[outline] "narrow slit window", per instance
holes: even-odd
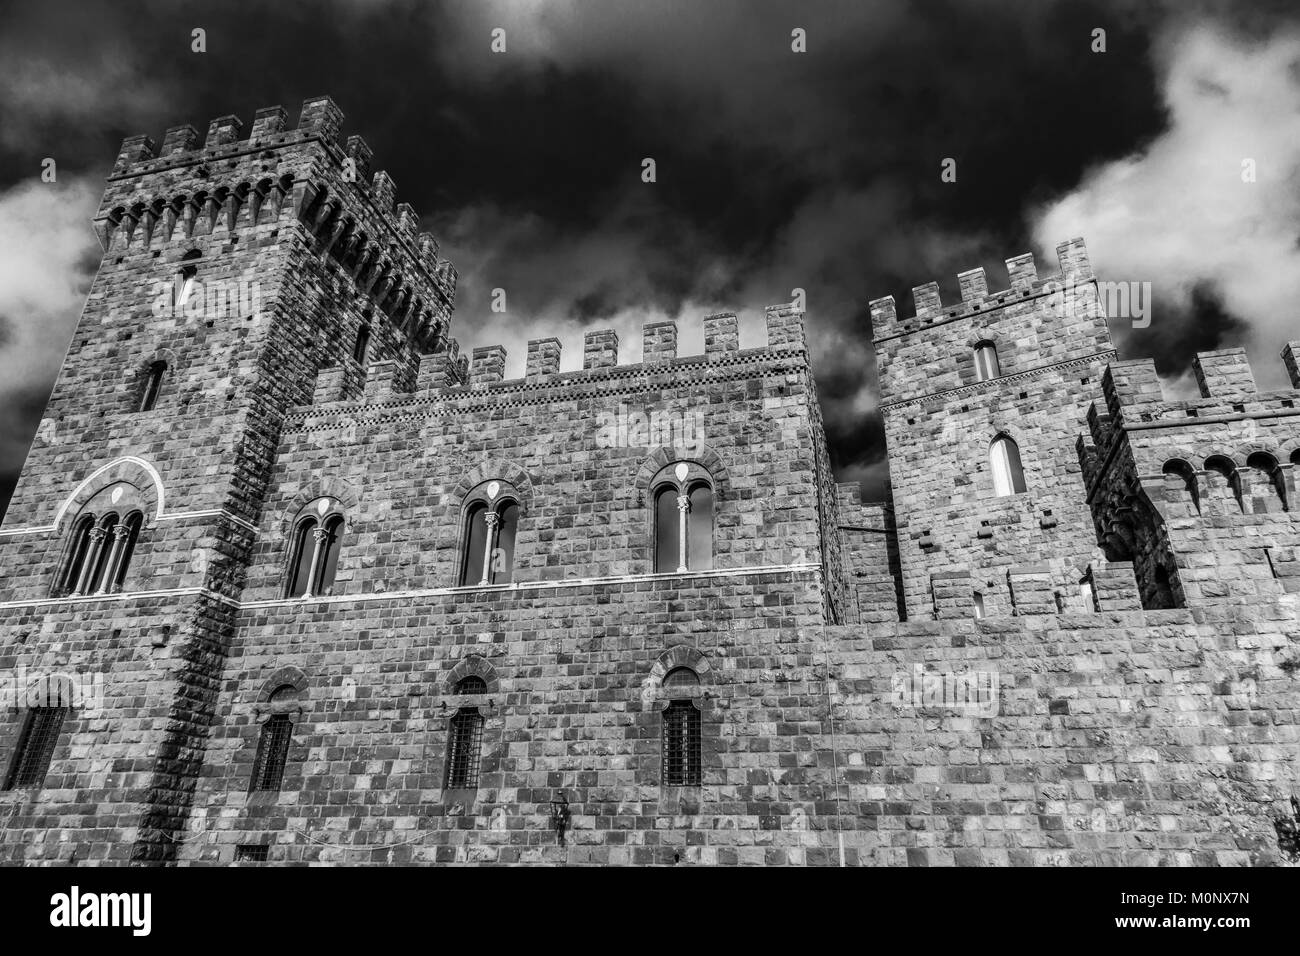
[[[365,360],[371,333],[370,326],[363,324],[358,331],[354,344],[353,355],[353,359],[357,362],[362,364]]]
[[[162,383],[167,367],[166,363],[161,361],[155,361],[148,368],[144,385],[141,392],[140,400],[137,410],[142,413],[155,409],[162,387]]]

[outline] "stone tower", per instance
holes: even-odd
[[[169,129],[159,149],[145,136],[125,140],[94,222],[104,256],[0,533],[0,568],[16,643],[10,663],[40,668],[103,666],[110,696],[129,686],[144,704],[113,735],[95,738],[87,720],[72,728],[74,753],[93,750],[95,758],[71,763],[62,785],[84,805],[111,794],[111,807],[87,811],[86,828],[104,828],[141,860],[171,856],[168,837],[184,817],[198,767],[282,425],[289,408],[310,400],[318,368],[336,366],[338,394],[360,394],[365,353],[408,371],[446,338],[457,278],[408,204],[394,206],[394,183],[387,173],[370,171],[370,151],[360,136],[339,143],[342,114],[329,98],[307,99],[294,129],[280,107],[260,110],[246,139],[236,116],[213,119],[202,142],[190,125]],[[94,528],[90,554],[71,569],[73,524],[88,511],[111,525]],[[112,576],[130,539],[131,583]],[[112,519],[138,513],[138,530]]]
[[[892,296],[874,301],[871,307],[906,611],[909,616],[997,615],[1032,605],[1075,606],[1081,599],[1081,585],[1097,553],[1074,445],[1090,403],[1099,395],[1105,364],[1115,357],[1084,244],[1077,239],[1058,246],[1060,273],[1039,277],[1031,254],[1007,260],[1011,288],[990,294],[982,267],[960,274],[961,303],[942,303],[936,282],[913,289],[915,316],[899,319]],[[1008,438],[1014,444],[1024,476],[1013,487],[998,489],[994,478],[994,443]]]

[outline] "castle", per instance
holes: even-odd
[[[1027,255],[1009,260],[1010,289],[990,292],[982,269],[960,275],[961,303],[944,303],[934,282],[914,290],[915,315],[900,316],[891,297],[871,303],[893,502],[870,503],[832,478],[800,311],[769,306],[766,347],[741,349],[734,313],[704,317],[704,355],[678,356],[675,324],[647,325],[641,362],[624,365],[613,331],[587,333],[580,370],[562,371],[558,339],[529,341],[523,378],[504,379],[505,348],[477,348],[469,361],[450,334],[457,275],[358,135],[342,139],[342,113],[325,97],[307,100],[294,128],[281,108],[260,109],[246,138],[236,116],[213,120],[202,143],[189,125],[124,141],[94,223],[105,255],[0,533],[0,861],[13,864],[500,863],[931,865],[1275,864],[1295,861],[1300,754],[1300,522],[1300,342],[1285,347],[1290,389],[1260,392],[1240,349],[1198,356],[1199,399],[1167,399],[1151,362],[1116,359],[1083,241],[1064,242],[1049,276]]]

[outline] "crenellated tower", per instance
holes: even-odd
[[[311,400],[319,369],[334,367],[335,398],[361,394],[367,364],[377,360],[414,373],[422,355],[442,350],[450,326],[457,276],[408,203],[397,204],[392,177],[372,168],[371,150],[359,136],[341,140],[342,113],[328,97],[307,99],[293,128],[279,106],[258,110],[246,138],[235,115],[212,120],[203,141],[191,125],[168,129],[159,148],[145,135],[124,140],[94,222],[104,255],[0,533],[0,566],[7,626],[4,667],[78,667],[104,673],[109,689],[134,688],[145,705],[107,741],[93,737],[94,721],[82,713],[65,729],[73,755],[90,751],[78,742],[98,739],[94,754],[57,782],[65,803],[85,809],[77,828],[103,831],[135,860],[169,859],[171,839],[188,806],[286,414]],[[33,804],[30,819],[15,817],[16,832],[53,827]],[[20,731],[5,714],[0,739],[13,743]]]
[[[954,617],[1053,611],[1081,606],[1089,568],[1098,558],[1074,444],[1106,366],[1115,356],[1083,240],[1077,239],[1058,245],[1059,272],[1039,277],[1032,254],[1007,260],[1011,288],[990,293],[982,267],[960,274],[961,303],[943,303],[936,282],[914,288],[915,315],[900,319],[892,297],[874,300],[871,308],[906,612],[910,616]]]
[[[1300,342],[1291,342],[1282,353],[1292,387],[1259,392],[1244,349],[1236,348],[1197,354],[1193,366],[1200,397],[1181,401],[1167,399],[1151,359],[1114,362],[1103,377],[1103,401],[1090,407],[1087,433],[1077,444],[1097,534],[1110,559],[1133,562],[1144,606],[1155,608],[1198,606],[1223,600],[1253,602],[1300,591],[1300,569],[1296,553],[1300,532],[1296,519],[1300,457]]]

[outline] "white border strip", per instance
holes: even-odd
[[[578,587],[691,578],[725,579],[776,573],[819,573],[821,565],[805,563],[693,572],[611,576],[553,581],[530,581],[486,587],[472,586],[336,595],[306,599],[295,598],[242,602],[202,587],[180,588],[101,595],[0,602],[0,609],[77,605],[172,596],[207,596],[240,610],[282,607],[313,606],[384,601],[408,601],[413,599],[488,592],[515,592],[535,590],[558,590]]]

